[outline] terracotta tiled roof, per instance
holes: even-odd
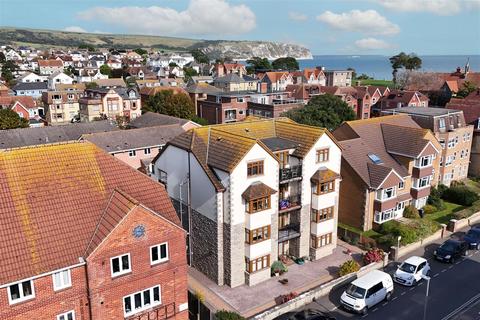
[[[52,59],[48,59],[50,60],[38,60],[38,63],[39,67],[63,67],[63,62],[60,60]]]
[[[2,261],[0,268],[0,285],[79,263],[79,257],[84,257],[90,253],[118,220],[128,212],[133,203],[139,203],[175,224],[180,225],[177,215],[163,186],[104,152],[89,142],[76,142],[78,143],[55,144],[15,149],[0,152],[0,215],[2,219],[2,231],[0,235],[0,254]]]
[[[254,182],[242,193],[242,197],[246,200],[248,201],[254,199],[256,199],[268,196],[276,193],[277,191],[273,189],[261,182]]]
[[[176,94],[179,93],[188,94],[184,89],[179,87],[163,86],[157,86],[155,87],[144,87],[140,89],[140,93],[141,95],[145,95],[152,96],[162,91],[171,91]]]
[[[0,107],[3,106],[7,107],[12,105],[17,101],[21,103],[24,107],[29,108],[36,108],[37,106],[35,100],[30,96],[0,96]]]
[[[459,88],[458,87],[458,83],[457,81],[449,80],[450,81],[446,81],[446,85],[448,86],[451,92],[456,93],[457,93]]]
[[[340,174],[333,171],[325,167],[323,167],[318,170],[312,175],[311,180],[317,182],[325,182],[334,180],[340,178]]]

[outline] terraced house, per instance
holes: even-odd
[[[90,320],[145,319],[188,319],[187,286],[187,268],[185,254],[185,233],[163,186],[112,157],[89,142],[71,142],[9,149],[0,152],[0,213],[2,224],[0,253],[2,260],[0,267],[0,319]]]
[[[337,214],[339,196],[341,151],[336,141],[326,129],[301,125],[285,118],[263,119],[248,117],[244,122],[196,128],[182,134],[169,142],[153,161],[155,178],[164,183],[170,196],[181,213],[184,227],[190,230],[191,265],[219,284],[234,287],[246,284],[253,285],[271,277],[270,265],[282,255],[319,259],[330,254],[336,246]]]
[[[401,218],[405,207],[409,205],[421,208],[425,205],[430,192],[431,186],[436,184],[438,179],[441,145],[429,129],[423,129],[419,126],[408,115],[395,115],[383,117],[345,122],[332,133],[342,146],[342,166],[341,173],[343,181],[340,190],[339,221],[363,230],[369,230],[389,220]]]

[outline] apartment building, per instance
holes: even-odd
[[[335,86],[342,87],[351,86],[352,84],[352,79],[353,71],[351,70],[326,70],[322,69],[323,72],[325,76],[327,86]]]
[[[407,114],[422,128],[429,129],[433,132],[440,143],[442,150],[440,155],[440,170],[437,178],[439,183],[449,186],[452,181],[457,181],[467,178],[469,168],[474,126],[466,124],[463,111],[441,108],[425,108],[407,107],[392,110],[391,113],[398,113]]]
[[[270,278],[271,274],[270,265],[282,255],[306,256],[314,260],[329,255],[336,246],[338,195],[340,176],[341,151],[336,141],[326,129],[298,124],[286,118],[269,119],[248,118],[242,122],[192,129],[170,141],[153,161],[155,179],[164,183],[170,196],[182,214],[184,226],[190,230],[191,265],[218,284],[236,287],[244,284],[253,285]]]
[[[389,220],[401,218],[405,207],[411,204],[417,208],[421,208],[425,205],[429,195],[431,186],[436,184],[439,174],[439,165],[441,150],[440,144],[430,130],[422,128],[407,115],[393,115],[383,117],[345,122],[332,133],[342,146],[342,161],[341,170],[342,182],[340,190],[339,213],[339,222],[367,231]]]
[[[257,87],[258,79],[245,75],[239,75],[235,73],[228,73],[228,74],[214,79],[213,84],[215,87],[225,92],[231,92],[252,91],[256,91]]]
[[[408,107],[424,107],[424,108],[429,106],[429,101],[428,97],[420,92],[416,91],[395,90],[391,90],[387,94],[380,98],[372,109],[372,113],[378,116],[382,114],[382,112],[387,112],[392,109]]]
[[[48,59],[46,60],[38,60],[38,67],[40,75],[51,75],[58,72],[63,72],[64,68],[64,65],[61,59]]]
[[[46,115],[45,119],[49,125],[53,125],[66,124],[79,117],[79,100],[83,95],[83,91],[73,90],[69,91],[52,91],[44,92],[42,96],[42,100],[44,107],[46,111]]]
[[[3,230],[0,236],[2,263],[0,278],[0,319],[90,320],[144,319],[188,319],[187,286],[187,268],[185,254],[185,233],[163,186],[123,164],[89,142],[76,142],[9,149],[0,153],[0,183],[2,187],[2,199],[0,206]]]
[[[89,122],[100,119],[115,119],[120,116],[129,119],[134,119],[141,115],[141,105],[140,96],[136,90],[131,88],[98,88],[96,89],[90,89],[86,90],[84,96],[79,100],[80,116],[80,120],[83,122]]]

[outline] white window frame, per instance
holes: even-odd
[[[126,317],[142,312],[155,306],[161,305],[162,301],[162,292],[160,284],[140,291],[135,292],[129,295],[123,297],[122,301],[123,305],[124,315]],[[141,307],[137,309],[135,309],[135,302],[134,297],[137,293],[141,295]],[[149,291],[150,297],[150,302],[148,305],[144,305],[144,292],[147,292],[145,291]],[[126,298],[130,298],[131,307],[131,311],[130,312],[126,312],[125,305],[125,300]],[[153,296],[154,288],[158,288],[159,292],[159,301],[153,301]]]
[[[16,283],[12,284],[8,286],[8,296],[9,304],[11,305],[19,303],[25,301],[30,300],[35,298],[35,293],[34,284],[33,280],[26,280],[24,281],[20,281]],[[27,296],[24,296],[22,285],[25,282],[30,282],[31,290],[32,290],[32,294]],[[16,285],[20,286],[19,287],[20,298],[14,299],[12,299],[11,288],[11,287]]]
[[[389,187],[389,188],[378,190],[376,191],[375,195],[375,199],[381,201],[385,201],[393,198],[396,197],[396,187]],[[390,190],[388,189],[393,189],[392,196],[387,198],[386,195],[386,190]],[[381,198],[378,197],[378,193],[381,192]]]
[[[165,262],[169,260],[169,249],[168,242],[164,242],[150,247],[150,264],[153,265],[159,264]],[[152,249],[156,248],[157,248],[158,252],[158,257],[159,259],[155,261],[153,261],[153,258]],[[166,257],[162,258],[160,255],[161,252],[160,247],[162,246],[165,245],[166,247]]]
[[[129,157],[136,157],[136,150],[129,150]]]
[[[402,182],[399,182],[398,187],[399,190],[403,190],[405,188],[405,184],[404,181],[400,181]]]
[[[68,311],[64,313],[57,315],[57,320],[68,320],[68,315],[71,314],[72,316],[72,320],[75,320],[75,311],[73,310],[69,310],[71,311]]]
[[[151,154],[151,148],[145,148],[144,150],[144,154],[147,155]]]
[[[429,156],[424,156],[416,159],[415,162],[415,167],[420,168],[422,168],[427,167],[432,165],[433,161],[433,155],[427,155]],[[424,161],[426,161],[426,164],[424,164]]]
[[[111,274],[112,278],[129,273],[131,272],[132,268],[132,263],[130,253],[126,253],[121,255],[110,258],[110,264]],[[121,261],[123,256],[128,256],[129,266],[129,268],[127,269],[122,269],[122,266]],[[114,274],[113,267],[113,260],[115,259],[119,259],[119,263],[120,271],[115,273]]]
[[[67,270],[63,270],[53,273],[52,275],[52,279],[54,291],[58,291],[63,289],[68,288],[72,286],[71,275],[70,269],[65,269]],[[61,284],[56,283],[55,278],[56,275],[59,275]],[[67,275],[68,282],[64,283],[64,279],[65,279],[63,275],[66,271]]]
[[[416,189],[421,189],[425,188],[430,187],[432,179],[432,176],[426,176],[418,179],[414,179],[413,184],[413,188]],[[426,181],[426,184],[423,186],[419,186],[421,185],[421,181]]]

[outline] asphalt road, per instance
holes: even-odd
[[[480,320],[480,251],[469,250],[468,255],[452,264],[435,261],[433,257],[433,252],[443,240],[418,250],[409,255],[423,256],[428,259],[431,267],[430,291],[427,305],[426,320]],[[399,320],[403,319],[414,320],[424,319],[424,312],[426,287],[426,281],[424,281],[413,287],[406,287],[395,283],[394,293],[391,301],[377,304],[365,315],[355,315],[343,310],[340,306],[340,296],[345,289],[346,285],[335,289],[328,295],[302,308],[303,309],[313,309],[329,313],[338,320],[347,319],[384,320]],[[397,265],[392,263],[384,270],[392,275]],[[458,232],[454,237],[462,236]],[[408,258],[403,256],[402,260]]]

